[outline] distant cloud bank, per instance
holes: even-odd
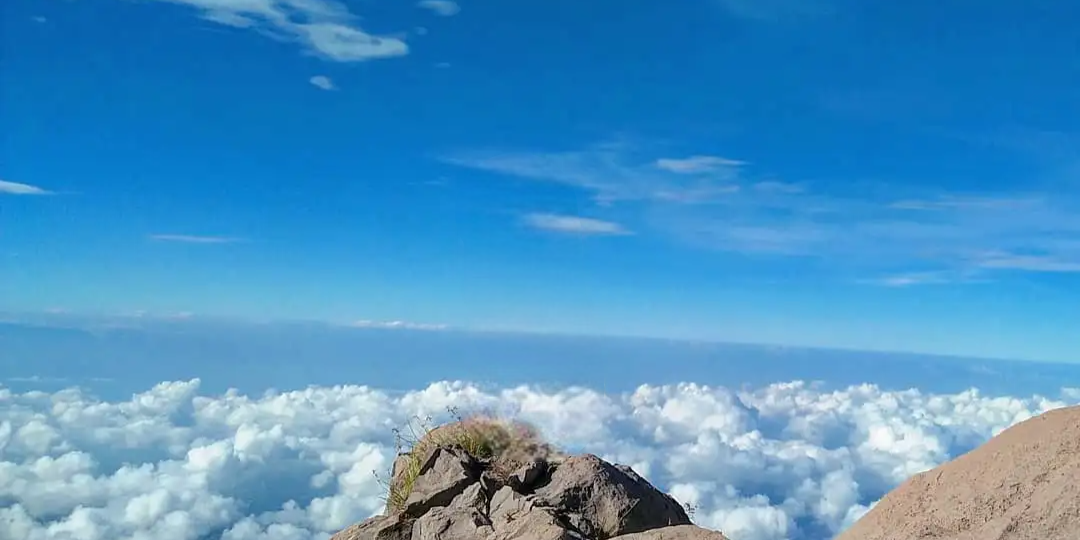
[[[741,391],[696,385],[643,386],[628,394],[610,395],[584,388],[542,389],[532,387],[486,388],[463,382],[441,382],[402,394],[361,386],[316,387],[285,393],[202,395],[199,380],[162,383],[123,402],[103,401],[76,387],[50,393],[17,393],[0,385],[0,533],[0,537],[33,540],[76,538],[91,540],[141,538],[251,540],[324,540],[333,532],[382,510],[382,488],[373,473],[386,474],[394,455],[392,430],[419,416],[445,421],[449,405],[466,412],[486,410],[532,422],[552,441],[574,452],[588,451],[635,468],[684,503],[695,504],[698,524],[719,528],[738,540],[826,540],[858,518],[885,492],[910,475],[932,467],[980,443],[1010,425],[1080,398],[1075,390],[1064,391],[1065,401],[1041,397],[985,396],[974,390],[955,394],[926,394],[916,391],[889,392],[868,384],[827,392],[797,381]]]
[[[405,321],[385,321],[363,320],[353,321],[349,326],[357,328],[391,329],[414,330],[445,330],[450,328],[447,324],[439,324],[421,323]]]

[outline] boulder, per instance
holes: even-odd
[[[836,540],[884,540],[907,539],[936,540],[1075,540],[1080,538],[1080,407],[1068,407],[1051,411],[1013,426],[976,449],[948,463],[913,477],[888,494],[863,517]]]
[[[570,457],[556,468],[547,484],[535,490],[536,505],[554,508],[555,512],[565,516],[571,525],[588,537],[603,540],[616,536],[669,526],[691,524],[690,520],[682,506],[672,498],[658,490],[628,467],[618,467],[606,462],[593,454]]]
[[[537,485],[540,480],[545,476],[548,471],[548,465],[545,460],[535,459],[521,466],[516,470],[510,474],[505,483],[511,486],[514,490],[523,493],[530,493]]]
[[[494,531],[489,520],[480,510],[469,507],[435,507],[417,519],[411,529],[411,540],[470,540],[489,537]]]
[[[510,471],[499,469],[494,461],[477,459],[458,446],[440,447],[428,452],[403,506],[350,527],[334,535],[331,540],[608,540],[616,537],[631,540],[726,540],[718,533],[694,527],[681,506],[628,467],[613,465],[591,454],[555,460],[535,458]],[[398,477],[405,462],[399,460],[391,477]]]
[[[480,472],[477,460],[458,447],[440,448],[435,449],[421,466],[419,475],[414,482],[403,509],[403,514],[408,517],[419,517],[432,508],[449,505],[454,499],[466,491],[469,486],[477,482]]]

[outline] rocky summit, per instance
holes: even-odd
[[[913,477],[891,492],[836,540],[1080,540],[1080,406],[1053,410],[1012,426],[978,448],[948,463]]]
[[[425,455],[408,493],[400,504],[388,506],[386,512],[337,533],[331,540],[589,540],[727,540],[721,533],[693,526],[682,506],[668,495],[658,490],[629,467],[611,464],[593,455],[552,458],[537,458],[508,471],[499,470],[493,460],[479,459],[460,446],[438,446]],[[392,483],[405,473],[405,460],[398,459],[392,473]]]

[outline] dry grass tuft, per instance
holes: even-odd
[[[423,435],[410,441],[398,431],[399,444],[403,441],[410,447],[401,462],[400,470],[395,472],[388,485],[387,510],[392,513],[403,509],[423,464],[431,453],[438,447],[460,446],[471,455],[486,464],[487,468],[500,477],[506,477],[521,465],[536,459],[552,459],[561,455],[548,444],[542,440],[538,432],[530,425],[522,422],[505,420],[485,415],[476,415],[432,429],[423,428]]]

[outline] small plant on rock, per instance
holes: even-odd
[[[538,432],[527,423],[507,420],[488,415],[476,415],[462,418],[454,408],[448,409],[456,421],[434,428],[430,428],[430,418],[422,419],[418,430],[410,422],[407,431],[395,430],[395,436],[400,456],[397,467],[387,485],[387,509],[390,513],[402,511],[427,458],[436,448],[458,446],[485,464],[487,468],[499,477],[504,478],[520,466],[536,459],[550,459],[559,455],[551,446],[542,440]]]

